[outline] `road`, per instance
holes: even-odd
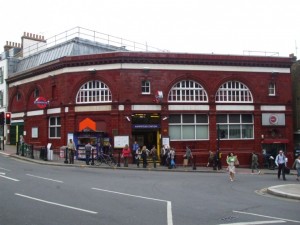
[[[120,170],[78,167],[60,167],[40,165],[22,161],[0,155],[0,212],[1,224],[18,225],[52,225],[63,224],[80,225],[84,224],[89,225],[130,225],[134,224],[151,225],[181,225],[256,224],[300,224],[299,201],[283,199],[267,195],[262,189],[275,185],[283,184],[283,182],[272,175],[237,174],[237,181],[230,182],[225,173],[158,172],[152,171]],[[288,183],[296,183],[295,179],[289,178]]]

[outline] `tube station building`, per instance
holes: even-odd
[[[181,165],[186,146],[192,149],[197,165],[206,165],[209,150],[215,152],[219,148],[222,153],[222,160],[225,164],[226,155],[231,151],[238,156],[241,166],[249,166],[251,162],[251,152],[261,155],[263,150],[274,155],[281,149],[285,151],[289,158],[293,159],[293,137],[292,82],[290,69],[295,57],[198,54],[163,52],[130,51],[120,48],[109,49],[103,45],[98,52],[81,53],[76,55],[62,54],[64,51],[90,47],[88,41],[77,38],[69,41],[24,57],[15,63],[15,68],[6,81],[8,85],[8,109],[12,116],[9,138],[12,144],[18,141],[19,135],[23,134],[27,143],[44,146],[51,142],[53,149],[66,145],[69,138],[73,138],[78,147],[90,142],[98,148],[105,142],[110,142],[115,147],[114,137],[128,137],[130,148],[134,141],[149,148],[155,145],[159,153],[163,144],[175,148],[177,163]]]

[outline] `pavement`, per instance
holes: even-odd
[[[148,168],[139,168],[134,164],[129,164],[128,167],[124,167],[122,162],[116,166],[109,166],[105,164],[101,164],[100,166],[92,165],[86,165],[85,161],[81,160],[74,160],[74,164],[70,164],[66,163],[64,156],[64,152],[54,152],[53,156],[50,157],[46,160],[40,158],[40,151],[34,150],[33,158],[31,157],[21,156],[21,154],[17,154],[16,147],[15,145],[5,145],[3,149],[0,150],[0,154],[5,155],[8,157],[16,158],[21,160],[28,161],[39,164],[50,165],[55,166],[78,167],[93,167],[105,169],[136,170],[160,171],[177,172],[189,172],[218,173],[227,173],[226,169],[218,170],[214,170],[210,167],[202,167],[190,165],[185,167],[180,165],[173,169],[169,169],[166,167],[158,164],[156,168],[153,167],[153,164],[149,164]],[[290,199],[300,200],[300,181],[299,184],[286,184],[268,187],[267,189],[267,193],[273,195]],[[278,170],[261,169],[259,175],[266,175],[270,174],[276,176]],[[251,169],[247,168],[238,168],[236,173],[243,174],[252,174]],[[296,180],[296,170],[291,170],[290,174],[286,176],[288,180]]]

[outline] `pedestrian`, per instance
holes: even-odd
[[[187,165],[185,166],[188,166],[190,164],[193,157],[191,149],[187,146],[186,147],[186,151],[184,155],[184,159],[188,160],[187,161]]]
[[[76,150],[76,147],[72,139],[69,139],[69,141],[67,145],[69,158],[69,162],[70,164],[74,164],[74,158]]]
[[[138,169],[139,167],[141,156],[142,153],[140,148],[138,148],[135,155],[135,159]]]
[[[166,165],[166,147],[167,146],[163,145],[160,153],[161,161],[161,165],[164,166]]]
[[[135,164],[136,162],[136,154],[139,148],[139,143],[138,145],[137,141],[134,141],[134,143],[132,147],[132,153],[131,151],[132,157],[132,163]]]
[[[295,160],[292,167],[293,169],[295,167],[297,171],[297,176],[296,180],[299,181],[300,173],[300,155],[298,155],[298,156]]]
[[[258,156],[253,152],[252,153],[251,167],[252,171],[253,174],[255,169],[259,175],[260,174],[260,170],[258,168]]]
[[[148,165],[147,160],[147,149],[145,145],[142,147],[141,155],[143,163],[143,168],[147,168],[147,163]]]
[[[229,177],[231,181],[234,181],[235,177],[235,173],[236,173],[235,169],[235,165],[237,160],[237,158],[232,152],[228,154],[226,161],[228,165],[228,167]]]
[[[209,153],[207,167],[215,165],[214,164],[214,154],[210,149]]]
[[[24,147],[25,142],[24,139],[23,135],[20,135],[19,142],[19,149],[18,147],[19,153],[23,153],[21,152]]]
[[[85,146],[86,161],[86,165],[89,165],[90,161],[91,151],[92,149],[92,145],[88,142]]]
[[[282,150],[280,150],[278,155],[277,155],[275,159],[275,163],[278,168],[278,173],[277,175],[279,180],[282,172],[282,176],[284,181],[286,180],[285,175],[285,171],[287,159]]]
[[[174,148],[170,148],[169,155],[169,159],[170,163],[169,161],[169,167],[170,169],[175,168],[176,168],[175,155],[175,149]]]
[[[124,161],[124,167],[128,167],[128,158],[130,157],[131,151],[128,145],[129,144],[126,144],[122,151],[122,157]]]
[[[155,145],[153,145],[150,151],[150,155],[152,156],[153,166],[155,169],[156,167],[157,153],[157,151]]]

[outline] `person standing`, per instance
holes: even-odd
[[[91,153],[92,147],[93,146],[89,143],[88,142],[85,146],[86,160],[86,165],[89,165]]]
[[[193,157],[191,149],[187,146],[186,147],[186,151],[184,155],[184,158],[187,159],[187,167],[191,162],[191,160]]]
[[[132,147],[132,163],[135,164],[136,162],[136,154],[137,154],[139,149],[139,145],[138,145],[137,141],[134,141],[134,143]]]
[[[163,145],[160,153],[161,161],[161,165],[164,166],[166,165],[166,161],[165,163],[166,160],[165,157],[166,153],[166,149],[165,145]]]
[[[210,149],[209,154],[208,160],[207,167],[212,166],[214,167],[214,154]]]
[[[237,159],[237,158],[231,151],[227,157],[226,161],[228,165],[228,167],[229,177],[231,181],[234,181],[235,177],[235,172],[236,174],[235,167],[235,163]]]
[[[124,160],[124,167],[128,167],[128,158],[130,157],[131,151],[128,145],[129,144],[126,144],[122,151],[122,156]]]
[[[278,173],[277,175],[278,177],[279,180],[282,172],[283,181],[284,180],[286,180],[285,176],[285,172],[286,162],[287,162],[286,157],[283,152],[284,151],[280,150],[278,155],[276,156],[275,160],[275,164],[276,164],[278,168]]]
[[[292,167],[293,169],[295,167],[297,171],[297,176],[296,180],[299,181],[300,173],[300,154],[295,160]]]
[[[147,163],[148,165],[147,160],[147,150],[146,146],[143,146],[142,149],[141,155],[143,163],[143,168],[147,168]]]
[[[74,159],[76,148],[74,143],[72,139],[69,139],[69,141],[67,145],[69,156],[69,162],[70,164],[74,164]]]
[[[150,153],[152,157],[153,165],[154,168],[156,168],[157,153],[157,151],[155,145],[153,145],[150,151]]]
[[[258,168],[258,157],[253,151],[252,154],[252,159],[251,166],[252,172],[253,174],[255,169],[258,173],[259,174],[260,174],[260,170]]]

